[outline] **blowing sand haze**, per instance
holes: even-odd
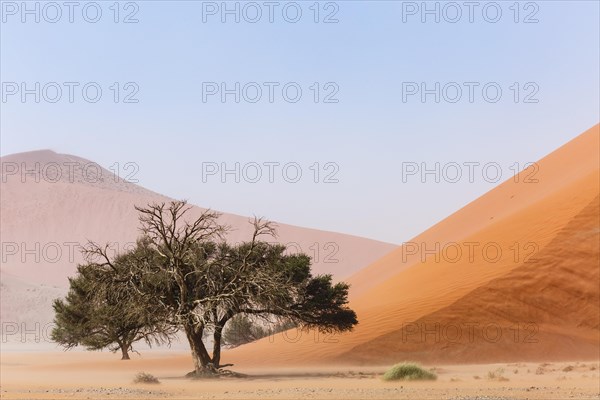
[[[445,399],[449,400],[600,399],[600,125],[599,4],[595,2],[375,2],[353,1],[277,2],[19,2],[1,2],[0,241],[0,398],[15,399]]]

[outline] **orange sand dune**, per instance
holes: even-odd
[[[352,289],[351,307],[357,311],[360,323],[353,332],[332,337],[311,333],[279,335],[227,352],[224,360],[243,364],[311,364],[337,362],[381,364],[405,359],[452,362],[482,362],[516,360],[566,359],[570,357],[598,358],[600,349],[599,326],[599,222],[598,218],[599,174],[599,127],[595,126],[537,163],[536,183],[525,183],[523,179],[533,171],[527,170],[497,187],[406,244],[351,277]],[[423,244],[426,249],[435,249],[437,244],[441,250],[428,255],[414,250]]]
[[[600,238],[598,227],[599,210],[597,205],[600,198],[596,197],[560,231],[554,239],[528,263],[523,263],[505,275],[477,288],[451,305],[427,315],[399,329],[362,344],[343,354],[340,358],[357,362],[382,361],[394,362],[400,353],[405,358],[433,362],[459,360],[463,362],[504,362],[529,360],[564,360],[570,357],[585,359],[598,357],[600,325],[598,304],[600,275],[598,246]],[[384,355],[376,351],[382,347],[388,350]]]

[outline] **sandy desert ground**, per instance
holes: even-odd
[[[6,353],[2,355],[2,399],[151,399],[155,398],[186,399],[421,399],[600,399],[600,375],[599,362],[516,363],[453,365],[427,365],[436,371],[438,379],[432,382],[385,382],[380,379],[385,367],[346,366],[267,368],[244,366],[234,367],[237,372],[248,374],[247,378],[223,378],[219,380],[189,380],[182,377],[186,371],[185,355],[155,352],[123,362],[112,354],[71,352],[34,354],[18,353]],[[142,370],[153,374],[160,379],[160,384],[133,384],[133,377]],[[497,373],[495,378],[489,378],[488,372]]]

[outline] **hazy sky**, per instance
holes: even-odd
[[[118,169],[151,190],[206,207],[244,215],[260,215],[291,224],[350,233],[400,244],[497,185],[493,171],[500,165],[502,181],[510,177],[513,169],[540,158],[600,121],[598,1],[474,2],[428,2],[423,14],[423,3],[394,1],[278,2],[220,2],[180,1],[96,2],[52,3],[26,2],[29,13],[23,11],[22,2],[2,2],[1,36],[1,155],[46,148],[75,155]],[[440,162],[440,181],[436,183],[435,174],[403,176],[413,166],[433,169]],[[472,162],[474,174],[471,183],[465,163]],[[456,181],[456,165],[461,167],[462,177]],[[494,166],[483,175],[483,165]]]

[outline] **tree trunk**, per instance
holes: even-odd
[[[211,359],[202,340],[203,329],[198,329],[192,325],[186,325],[185,328],[186,336],[190,345],[192,355],[196,374],[200,375],[212,369]]]
[[[130,358],[128,352],[129,345],[127,345],[121,344],[120,347],[122,353],[122,357],[121,360],[130,360]]]
[[[212,361],[215,368],[220,368],[221,346],[222,333],[223,327],[221,326],[216,326],[214,330],[213,339],[214,339],[213,346],[213,354]]]

